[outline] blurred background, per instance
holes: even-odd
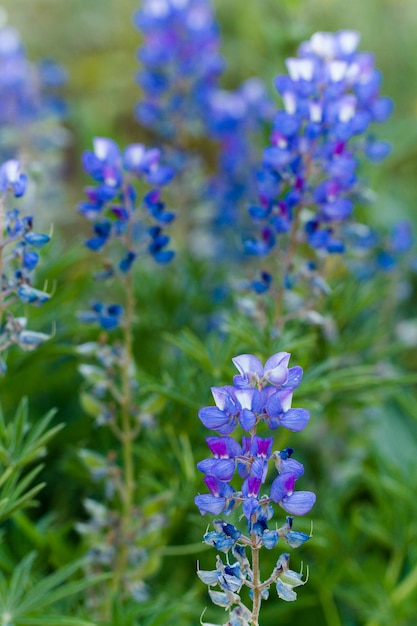
[[[332,343],[315,330],[305,337],[295,332],[281,348],[294,353],[292,364],[302,364],[307,378],[300,388],[296,405],[308,407],[315,419],[297,441],[298,457],[306,466],[306,487],[318,492],[318,502],[312,513],[314,536],[293,563],[296,570],[301,560],[310,565],[310,579],[293,606],[274,599],[265,604],[261,625],[374,626],[415,626],[417,611],[417,400],[415,389],[417,309],[415,275],[390,324],[379,314],[398,286],[398,277],[377,280],[372,288],[347,281],[328,302],[339,332]],[[75,209],[86,183],[79,160],[96,135],[111,137],[123,145],[153,139],[134,119],[133,110],[141,95],[134,78],[139,66],[135,54],[142,40],[131,19],[140,4],[131,0],[0,0],[0,21],[18,29],[31,62],[50,57],[64,68],[68,78],[61,91],[67,107],[60,137],[60,158],[51,178],[44,173],[36,199],[42,224],[54,223],[54,239],[40,274],[54,286],[53,305],[42,311],[42,325],[56,330],[58,341],[47,343],[33,354],[10,353],[8,378],[0,381],[1,402],[5,413],[13,411],[21,395],[28,396],[34,419],[53,406],[58,408],[57,420],[67,425],[51,444],[40,508],[9,529],[9,542],[0,549],[4,568],[13,568],[13,560],[35,546],[50,568],[69,559],[73,551],[83,551],[73,525],[84,515],[82,500],[100,491],[78,460],[77,449],[91,447],[109,451],[109,437],[87,417],[77,395],[82,383],[73,346],[92,337],[92,331],[81,329],[74,319],[74,302],[88,302],[92,290],[88,274],[89,257],[82,245],[86,227]],[[151,539],[158,548],[146,574],[153,601],[137,605],[119,623],[152,626],[197,624],[204,607],[210,604],[203,584],[195,578],[195,562],[200,558],[202,570],[214,567],[214,551],[202,547],[201,538],[208,522],[196,512],[192,498],[204,486],[193,465],[206,455],[204,430],[196,417],[198,408],[211,403],[209,388],[215,384],[228,384],[234,372],[229,359],[240,352],[261,351],[267,356],[276,346],[241,323],[227,340],[208,334],[206,320],[216,312],[211,295],[200,288],[208,267],[183,255],[180,266],[173,266],[168,276],[147,267],[139,270],[141,313],[134,344],[143,370],[143,397],[152,395],[160,428],[147,431],[140,451],[149,468],[143,484],[148,493],[153,490],[169,523]],[[417,65],[416,56],[417,2],[407,0],[214,0],[227,67],[223,80],[226,88],[235,88],[242,80],[256,75],[264,79],[278,106],[272,83],[274,76],[285,71],[285,58],[295,54],[299,43],[319,30],[357,29],[361,34],[361,49],[373,52],[384,77],[381,93],[394,99],[394,113],[378,134],[392,143],[392,155],[379,166],[364,165],[363,174],[376,194],[369,215],[373,225],[389,228],[398,218],[409,218],[417,228]],[[207,620],[221,622],[225,613],[210,606]],[[298,529],[310,532],[310,520],[301,520]],[[164,367],[171,373],[158,380]]]
[[[386,216],[393,212],[390,200],[395,199],[396,211],[409,212],[413,201],[414,165],[416,153],[417,67],[415,60],[415,34],[417,23],[417,8],[414,0],[353,0],[347,3],[342,0],[261,0],[257,2],[243,2],[239,0],[217,1],[213,2],[221,29],[222,51],[227,63],[223,86],[233,88],[246,78],[257,75],[262,77],[273,93],[272,80],[276,74],[285,71],[284,61],[287,56],[294,54],[300,41],[307,39],[317,30],[357,29],[361,34],[361,49],[372,51],[384,76],[382,92],[395,100],[395,113],[383,130],[393,143],[393,154],[385,168],[374,168],[385,182],[388,174],[390,183],[378,192],[384,199],[378,209]],[[123,0],[2,0],[3,16],[7,13],[8,22],[20,31],[29,59],[52,58],[68,71],[68,81],[65,92],[69,108],[67,126],[71,132],[71,153],[66,166],[74,175],[80,172],[78,154],[90,146],[92,137],[99,135],[110,135],[124,143],[140,139],[141,132],[133,118],[132,111],[141,94],[133,79],[139,67],[134,55],[141,42],[139,34],[132,24],[132,14],[138,7],[138,2]]]

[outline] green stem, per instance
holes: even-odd
[[[135,304],[134,300],[132,275],[129,271],[125,279],[126,293],[126,314],[124,332],[124,337],[125,357],[122,370],[122,395],[121,416],[122,446],[124,473],[125,490],[123,507],[124,519],[130,526],[131,513],[133,504],[135,484],[134,479],[133,438],[131,419],[132,394],[131,385],[131,366],[133,358],[133,344],[132,329]]]
[[[125,315],[123,333],[124,359],[121,368],[121,393],[119,399],[120,418],[118,431],[122,449],[122,478],[121,482],[122,510],[120,524],[119,548],[114,570],[112,585],[112,593],[109,598],[109,603],[107,607],[107,618],[110,620],[111,606],[117,594],[121,588],[122,579],[128,565],[129,551],[129,543],[132,532],[132,525],[135,489],[135,469],[133,447],[133,442],[137,434],[137,428],[132,423],[131,409],[132,405],[131,369],[133,361],[133,327],[135,307],[135,302],[132,273],[128,271],[124,277],[125,299]],[[126,237],[126,247],[130,250],[130,232]]]
[[[285,284],[285,278],[291,267],[297,247],[297,239],[299,224],[299,210],[295,214],[291,227],[286,255],[285,254],[284,264],[280,278],[280,282],[275,303],[275,307],[273,319],[273,324],[280,330],[282,330],[284,325],[284,306]]]
[[[259,553],[259,547],[255,546],[256,541],[256,537],[254,533],[252,533],[252,557],[253,587],[253,597],[252,618],[251,622],[252,626],[259,626],[259,616],[261,605],[261,596],[262,590],[260,578]]]

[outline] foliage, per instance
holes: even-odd
[[[49,297],[39,308],[10,296],[7,304],[15,320],[29,319],[37,349],[7,349],[7,371],[0,381],[2,413],[0,420],[0,617],[4,624],[80,624],[148,626],[225,622],[225,610],[212,604],[196,572],[214,570],[212,548],[201,541],[208,524],[194,504],[195,495],[208,491],[195,465],[207,456],[206,433],[197,411],[212,404],[210,386],[223,387],[236,375],[231,358],[251,353],[263,363],[273,354],[288,351],[305,372],[293,400],[311,413],[308,428],[296,436],[296,457],[305,466],[299,489],[316,492],[318,500],[309,514],[296,520],[297,530],[312,538],[296,551],[286,545],[267,550],[261,566],[264,579],[276,567],[278,555],[289,550],[293,573],[308,565],[309,581],[297,589],[297,602],[284,602],[276,597],[262,603],[260,623],[265,626],[283,623],[335,626],[414,626],[417,609],[417,506],[414,494],[417,477],[417,357],[416,267],[414,246],[398,252],[394,224],[407,219],[414,227],[415,100],[417,76],[413,61],[417,12],[412,3],[393,3],[388,0],[314,1],[212,2],[220,30],[209,30],[209,44],[226,61],[223,75],[210,74],[210,98],[203,101],[208,120],[196,122],[188,136],[186,120],[174,141],[150,125],[139,126],[133,112],[147,85],[135,84],[135,51],[145,40],[130,19],[139,2],[103,0],[99,7],[77,0],[59,3],[48,0],[3,0],[10,25],[19,30],[31,63],[50,56],[67,69],[68,81],[59,91],[68,101],[68,120],[36,119],[36,142],[29,142],[30,132],[6,136],[22,140],[21,165],[29,180],[20,215],[32,214],[53,237],[40,256],[35,285]],[[226,147],[235,160],[246,151],[220,123],[223,103],[243,101],[242,84],[255,75],[261,77],[274,110],[282,107],[272,89],[272,78],[285,72],[285,58],[295,56],[299,43],[318,31],[354,28],[362,32],[363,49],[372,51],[384,75],[383,91],[396,103],[392,117],[377,134],[392,143],[392,155],[380,165],[360,164],[357,175],[364,184],[354,201],[353,219],[376,234],[367,250],[358,245],[345,253],[320,256],[320,288],[287,291],[282,307],[286,312],[285,325],[277,332],[275,297],[248,289],[256,276],[275,273],[277,257],[253,259],[241,256],[243,238],[258,236],[249,221],[246,200],[236,192],[242,171],[246,177],[270,136],[267,116],[246,126],[237,116],[236,129],[252,148],[250,169],[232,168],[217,158]],[[121,145],[156,145],[178,173],[163,192],[168,211],[177,213],[170,232],[176,256],[169,266],[157,265],[154,259],[139,255],[130,276],[115,272],[106,283],[93,280],[94,253],[82,243],[91,236],[74,208],[82,199],[81,152],[91,147],[94,137],[110,137]],[[118,329],[81,324],[76,312],[87,312],[93,294],[109,304],[132,298],[130,358],[108,361],[106,349],[112,347],[116,354],[126,339],[123,314],[117,316]],[[219,227],[218,209],[226,189],[239,206],[241,221]],[[111,202],[102,210],[111,224],[116,259],[124,258],[120,212],[112,214]],[[277,432],[277,450],[293,446],[294,435],[281,427]],[[160,218],[159,197],[151,196],[145,211]],[[213,202],[199,190],[209,177]],[[119,205],[132,199],[125,186],[117,198]],[[194,116],[202,102],[190,99],[187,106]],[[12,273],[6,278],[18,291],[21,278]],[[125,473],[126,458],[134,459],[133,477]],[[53,144],[38,142],[44,132],[53,134]],[[118,548],[115,564],[105,557],[114,546]],[[100,222],[101,203],[96,201],[94,218]],[[308,250],[304,241],[298,253],[305,259]],[[230,523],[240,523],[232,512]]]

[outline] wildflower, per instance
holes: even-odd
[[[306,281],[312,291],[317,290],[302,268],[304,261],[300,254],[300,245],[307,243],[311,254],[339,254],[345,252],[345,225],[353,221],[354,202],[361,192],[361,184],[357,172],[362,156],[377,163],[389,154],[390,148],[387,142],[375,139],[371,131],[374,123],[384,122],[392,111],[392,100],[379,95],[381,76],[370,53],[358,51],[359,33],[349,30],[342,30],[335,33],[319,32],[299,46],[298,56],[286,60],[288,74],[275,78],[275,86],[283,101],[283,108],[274,115],[270,144],[263,152],[262,163],[257,175],[258,201],[250,205],[249,213],[253,221],[259,228],[259,235],[246,238],[245,249],[248,254],[264,257],[279,245],[283,261],[279,289],[292,289],[299,279]],[[252,281],[251,287],[258,293],[266,292],[273,282],[268,279]]]
[[[198,571],[199,578],[208,585],[212,601],[230,611],[230,618],[240,623],[235,609],[243,606],[239,595],[243,586],[249,586],[249,593],[253,600],[255,588],[263,601],[268,598],[270,585],[274,582],[279,597],[287,601],[296,599],[294,587],[305,584],[300,575],[288,568],[288,554],[281,555],[269,579],[261,584],[258,565],[255,573],[246,554],[246,548],[252,549],[252,563],[262,546],[268,550],[273,550],[281,539],[293,547],[299,547],[311,537],[293,529],[293,515],[304,515],[310,511],[316,499],[315,493],[308,491],[295,491],[295,482],[305,474],[303,465],[292,458],[293,448],[273,452],[274,436],[262,437],[257,434],[257,426],[262,420],[272,432],[281,425],[295,432],[303,429],[310,416],[305,409],[291,409],[292,394],[302,380],[302,369],[297,366],[289,368],[290,353],[280,352],[270,357],[264,365],[254,355],[244,354],[232,359],[239,372],[233,379],[234,385],[211,388],[216,406],[201,409],[198,416],[206,427],[221,433],[206,440],[213,457],[200,461],[196,466],[204,475],[204,482],[211,493],[196,495],[195,502],[201,514],[228,515],[241,506],[247,527],[247,534],[220,518],[213,522],[214,530],[205,533],[204,541],[218,550],[234,557],[237,562],[230,564],[229,557],[225,566],[219,555],[215,571]],[[278,529],[268,528],[274,513],[274,504],[279,504],[288,514],[285,525]],[[272,481],[269,494],[264,492],[268,473],[272,467],[279,473]],[[240,442],[230,436],[238,427],[247,432]],[[239,491],[234,486],[237,476],[242,481]],[[219,586],[220,591],[210,589]]]

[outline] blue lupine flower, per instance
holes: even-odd
[[[284,352],[276,354],[267,361],[264,367],[258,359],[251,355],[242,355],[231,360],[239,371],[240,375],[236,375],[233,380],[235,386],[241,388],[255,387],[261,384],[269,383],[281,387],[287,383],[289,375],[289,371],[287,367],[290,357],[289,353]]]
[[[217,406],[201,409],[198,416],[206,426],[218,430],[222,435],[207,437],[207,443],[214,457],[199,462],[196,467],[205,474],[204,481],[211,493],[195,496],[195,502],[201,514],[226,515],[241,505],[247,523],[248,535],[242,532],[232,524],[220,519],[213,520],[214,531],[206,532],[204,542],[227,554],[227,565],[218,554],[215,571],[197,570],[199,578],[209,586],[209,595],[214,603],[230,611],[229,624],[250,625],[253,616],[249,613],[250,623],[246,619],[246,610],[238,594],[244,585],[249,586],[249,596],[253,601],[257,589],[263,601],[268,598],[270,585],[275,583],[278,596],[288,602],[297,598],[294,588],[304,584],[301,575],[289,569],[289,554],[280,555],[272,574],[263,584],[246,554],[246,548],[251,548],[253,562],[261,547],[272,551],[281,539],[293,547],[299,547],[311,538],[308,534],[293,530],[293,515],[304,515],[310,511],[316,499],[315,493],[308,491],[295,491],[295,481],[304,475],[304,466],[292,457],[293,449],[288,447],[283,450],[272,452],[274,437],[262,437],[256,434],[257,423],[262,419],[272,431],[276,426],[272,419],[290,414],[292,393],[301,381],[302,371],[300,367],[288,368],[290,353],[280,352],[268,359],[264,366],[255,356],[245,354],[232,359],[240,374],[234,377],[235,386],[216,387],[211,390]],[[280,505],[289,514],[282,528],[269,529],[268,524],[273,516],[273,503]],[[301,430],[308,418],[308,412],[298,408],[292,418],[288,418],[293,430]],[[269,495],[261,492],[265,485],[271,461],[279,475],[272,481]],[[250,434],[243,436],[241,444],[228,435],[240,426]],[[236,471],[243,481],[240,491],[236,491],[231,485]],[[232,605],[238,605],[244,611],[238,615]],[[230,562],[230,553],[236,560],[235,564]],[[217,586],[221,591],[213,590]]]
[[[278,476],[273,482],[271,486],[271,499],[279,504],[288,512],[295,515],[303,515],[309,512],[315,502],[316,498],[314,493],[306,491],[294,492],[294,489],[296,477],[290,473],[285,473]]]
[[[375,139],[368,131],[371,124],[385,121],[392,111],[391,99],[379,96],[380,74],[374,67],[373,57],[367,53],[358,53],[359,33],[345,30],[334,33],[318,32],[308,41],[301,44],[298,57],[287,59],[288,75],[277,76],[275,85],[283,100],[284,108],[275,115],[270,145],[264,151],[261,171],[258,175],[259,203],[251,206],[249,210],[251,216],[262,228],[259,239],[249,239],[245,246],[247,252],[261,256],[268,254],[279,238],[296,224],[300,242],[304,230],[303,238],[312,248],[334,253],[344,252],[344,246],[339,236],[340,224],[351,219],[354,204],[352,198],[358,188],[357,171],[361,151],[369,159],[376,162],[386,157],[390,150],[389,143]],[[304,206],[315,212],[311,219],[298,222],[298,216]],[[365,140],[358,140],[360,135],[365,135]]]
[[[78,318],[85,323],[97,323],[105,330],[113,330],[121,325],[123,313],[123,308],[117,304],[105,305],[98,301],[91,303],[91,309],[88,311],[78,312]]]
[[[50,299],[50,294],[40,290],[34,288],[29,285],[24,284],[17,287],[17,295],[23,302],[33,304],[38,306],[44,303]]]
[[[121,276],[126,275],[140,256],[147,252],[159,263],[167,263],[174,257],[174,251],[166,249],[170,240],[159,225],[148,226],[148,222],[166,225],[174,219],[174,214],[166,211],[158,187],[147,191],[137,207],[137,192],[133,184],[138,180],[150,184],[159,186],[167,184],[172,177],[172,169],[161,164],[161,154],[159,150],[146,148],[141,144],[133,144],[127,147],[123,153],[113,140],[103,137],[96,137],[93,142],[93,151],[86,151],[83,156],[83,168],[99,184],[95,187],[89,186],[84,189],[88,200],[79,204],[78,211],[92,223],[93,235],[84,244],[94,252],[107,252],[109,257],[104,260],[104,269],[95,276],[101,278],[113,277],[118,270]],[[103,305],[104,309],[99,311],[84,312],[79,315],[81,320],[98,322],[106,331],[119,326],[121,313],[117,312],[113,314],[110,307]],[[114,258],[112,242],[115,238],[123,244],[117,247]],[[146,212],[139,210],[146,207]]]
[[[151,238],[151,242],[148,247],[149,252],[156,262],[163,264],[169,263],[175,255],[174,251],[165,249],[169,243],[170,239],[167,235],[163,234],[162,229],[158,226],[152,226],[148,232]]]
[[[2,292],[0,297],[3,311],[7,312],[7,321],[0,329],[0,352],[7,349],[11,344],[18,344],[23,350],[34,350],[50,337],[46,334],[26,329],[27,319],[13,316],[13,306],[17,297],[21,302],[36,306],[40,306],[49,300],[51,295],[32,286],[32,274],[39,261],[39,253],[32,248],[42,248],[50,239],[49,235],[33,232],[33,218],[29,216],[21,216],[19,209],[5,210],[8,194],[18,197],[24,194],[27,181],[26,175],[20,171],[20,162],[12,159],[7,161],[0,166],[0,202],[2,206],[3,220],[0,235],[0,254],[2,262]],[[4,361],[0,357],[0,371],[4,373],[5,369]],[[0,28],[0,45],[2,32]]]
[[[287,516],[286,520],[286,524],[279,529],[278,530],[279,537],[282,537],[291,547],[296,548],[303,544],[311,538],[311,536],[299,531],[292,530],[293,522],[293,517]]]
[[[47,234],[30,232],[24,235],[24,241],[29,244],[37,248],[40,248],[50,241],[50,237]]]
[[[254,355],[242,355],[232,360],[241,374],[234,377],[235,386],[215,387],[211,390],[217,406],[204,408],[199,411],[199,417],[206,427],[218,431],[223,436],[209,437],[206,442],[215,457],[198,462],[197,468],[205,474],[205,481],[212,494],[197,496],[195,500],[202,513],[230,512],[230,501],[242,502],[244,515],[250,520],[254,516],[259,519],[266,519],[263,512],[264,500],[260,511],[260,487],[265,482],[268,471],[268,462],[272,458],[279,475],[272,483],[270,500],[280,504],[287,512],[302,515],[309,511],[316,499],[312,492],[294,492],[295,480],[304,474],[303,465],[290,457],[294,451],[290,448],[272,454],[273,437],[260,437],[253,432],[258,422],[263,419],[270,430],[283,426],[295,432],[304,429],[310,414],[304,409],[291,409],[292,392],[301,381],[302,371],[299,367],[288,368],[289,353],[282,352],[274,355],[263,365]],[[236,494],[229,483],[237,469],[243,481],[241,493]],[[229,436],[239,425],[252,435],[243,437],[241,445]]]
[[[0,192],[5,192],[9,189],[13,191],[15,197],[20,197],[24,195],[27,183],[27,176],[20,171],[20,162],[16,160],[8,160],[0,166]]]
[[[103,183],[108,187],[119,188],[122,182],[122,160],[120,151],[116,143],[110,139],[102,137],[96,137],[93,141],[93,151],[84,151],[82,158],[83,168],[92,178],[98,182]]]
[[[143,100],[137,105],[136,114],[138,119],[143,125],[151,127],[166,136],[175,136],[181,123],[185,126],[200,123],[204,116],[208,95],[215,84],[223,68],[223,61],[219,53],[218,27],[213,18],[210,0],[145,0],[140,10],[135,13],[134,20],[143,37],[143,45],[138,52],[138,57],[144,67],[138,74],[138,82],[143,91]]]
[[[9,26],[2,26],[0,32],[0,127],[7,127],[12,140],[9,145],[2,146],[2,150],[16,155],[20,149],[19,133],[30,124],[35,144],[38,139],[36,132],[36,123],[48,118],[62,116],[65,112],[65,106],[57,91],[65,81],[65,71],[51,60],[45,60],[36,65],[32,63],[26,58],[24,46],[17,30]],[[9,132],[13,130],[16,136]]]

